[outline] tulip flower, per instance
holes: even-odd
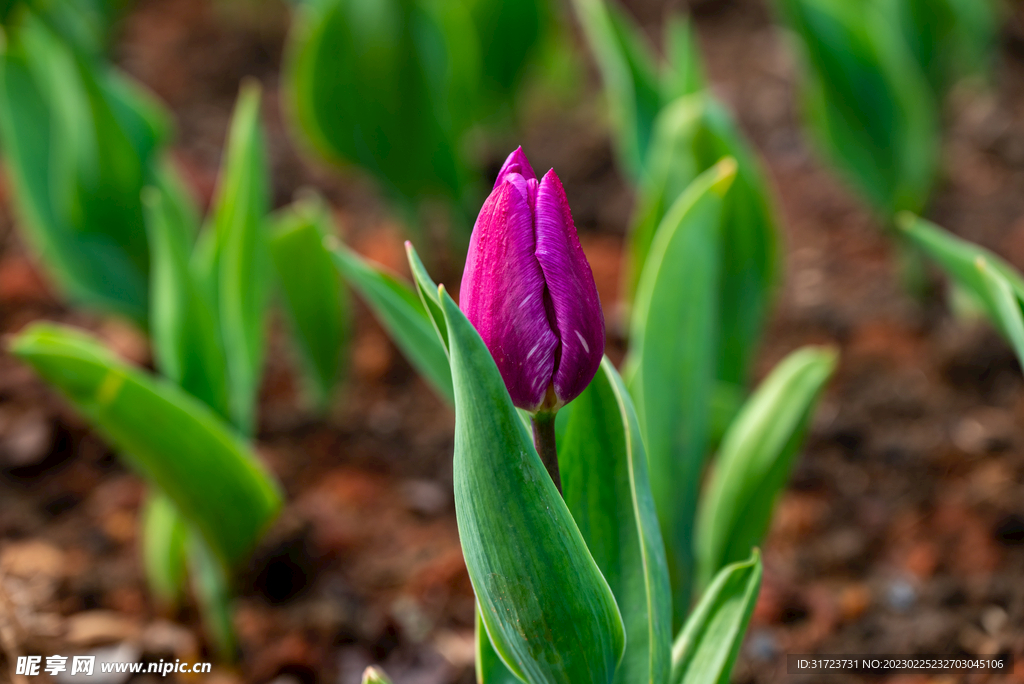
[[[580,394],[593,379],[603,356],[605,337],[604,320],[592,272],[580,245],[562,184],[552,169],[539,181],[521,148],[516,149],[505,162],[474,226],[460,292],[460,307],[481,336],[496,362],[514,405],[535,414],[535,427],[553,421],[553,413]]]

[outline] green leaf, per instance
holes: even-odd
[[[420,299],[445,349],[446,355],[448,351],[448,337],[447,328],[441,308],[437,285],[431,278],[411,242],[407,241],[406,246],[407,257]]]
[[[48,324],[32,324],[13,340],[9,351],[32,367],[42,378],[61,392],[135,469],[172,501],[180,513],[201,532],[211,548],[231,566],[243,559],[280,509],[281,496],[276,483],[237,434],[205,405],[170,382],[155,378],[121,361],[89,335],[67,327]]]
[[[182,225],[183,217],[166,198],[162,189],[149,186],[144,193],[152,257],[150,296],[150,324],[153,348],[156,364],[161,373],[225,418],[230,419],[228,401],[227,362],[221,340],[220,329],[214,313],[214,304],[196,281],[189,265],[190,244],[187,240],[192,228]]]
[[[262,133],[259,120],[260,108],[260,88],[254,80],[243,84],[233,116],[212,219],[212,239],[216,241],[212,261],[204,264],[208,281],[216,283],[222,337],[228,365],[230,405],[235,424],[247,435],[253,431],[256,420],[256,398],[262,373],[265,338],[266,309],[271,271],[265,224],[268,210],[268,178]]]
[[[366,668],[363,674],[362,684],[392,684],[391,681],[383,671],[377,667],[371,666]]]
[[[17,29],[8,34],[9,44],[0,59],[0,133],[18,216],[30,244],[41,257],[47,271],[67,297],[77,304],[124,315],[143,328],[147,325],[147,275],[149,255],[139,196],[143,183],[148,182],[152,153],[167,135],[166,116],[120,75],[79,58],[26,11]]]
[[[188,540],[188,556],[193,589],[198,603],[203,625],[208,637],[212,642],[219,658],[228,662],[235,660],[238,648],[233,623],[231,610],[233,595],[228,572],[216,555],[211,553],[201,535],[191,534]]]
[[[540,459],[527,432],[516,413],[495,364],[484,343],[451,298],[445,294],[440,298],[448,327],[456,412],[454,463],[454,488],[460,538],[469,574],[480,605],[481,616],[492,644],[510,670],[528,684],[581,682],[609,684],[624,650],[624,630],[615,599]]]
[[[925,79],[899,32],[899,26],[874,3],[852,3],[845,0],[775,0],[782,17],[800,40],[805,74],[802,86],[806,122],[826,155],[882,215],[887,218],[900,210],[920,211],[926,201],[937,172],[939,139],[938,108]]]
[[[944,96],[959,78],[972,74],[985,75],[991,68],[997,41],[998,25],[994,3],[989,0],[880,0],[881,7],[888,12],[892,22],[900,27],[902,34],[922,72],[926,75],[933,91],[939,99]]]
[[[620,7],[609,6],[602,0],[572,0],[575,12],[600,71],[609,107],[617,153],[621,164],[629,176],[639,179],[645,167],[645,158],[654,120],[661,105],[660,88],[657,66],[650,48],[642,34]]]
[[[758,596],[762,575],[761,555],[755,550],[749,560],[723,568],[716,576],[687,620],[673,647],[670,684],[727,684]]]
[[[171,501],[157,491],[151,490],[147,495],[141,518],[141,538],[143,567],[149,588],[163,611],[170,612],[176,609],[181,599],[185,581],[185,549],[187,530],[184,522]]]
[[[284,96],[300,135],[328,160],[341,164],[356,163],[377,177],[388,194],[409,206],[427,196],[458,197],[462,194],[466,163],[458,154],[468,115],[478,111],[479,73],[477,41],[473,33],[466,4],[431,1],[378,0],[370,3],[341,0],[324,0],[299,6],[290,32],[284,69]]]
[[[929,221],[906,212],[897,216],[897,223],[903,236],[920,249],[944,271],[952,280],[965,289],[986,307],[991,320],[999,320],[986,295],[987,287],[977,266],[977,259],[982,258],[989,268],[1004,278],[1019,298],[1024,298],[1024,279],[1009,263],[987,249],[957,237]]]
[[[664,547],[659,528],[647,472],[647,463],[637,418],[630,396],[610,361],[605,357],[597,374],[586,390],[574,402],[563,439],[558,444],[559,463],[565,501],[594,559],[610,586],[622,613],[626,634],[626,650],[613,681],[622,684],[659,684],[667,681],[670,664],[672,600]]]
[[[823,387],[836,367],[836,353],[830,349],[806,347],[788,355],[762,383],[747,402],[726,433],[699,507],[697,531],[698,581],[702,587],[724,566],[748,557],[752,548],[760,544],[768,528],[775,502],[787,481],[807,426]]]
[[[981,280],[985,290],[983,300],[994,317],[992,321],[1011,344],[1023,368],[1024,366],[1024,317],[1022,313],[1020,296],[1015,292],[1010,282],[981,256],[976,259],[976,266],[981,276]]]
[[[478,603],[475,612],[476,670],[477,684],[520,684],[520,680],[509,670],[495,650],[488,636],[479,611]]]
[[[724,382],[745,387],[749,380],[749,369],[773,295],[778,271],[778,230],[763,171],[726,108],[708,94],[702,93],[678,99],[664,108],[658,119],[648,158],[648,172],[640,185],[638,209],[629,243],[631,281],[630,290],[634,290],[657,230],[667,210],[697,175],[727,156],[737,159],[737,175],[723,205],[719,319],[720,343],[717,364],[717,378]]]
[[[686,16],[673,14],[665,22],[665,42],[666,64],[662,71],[661,82],[661,101],[669,104],[681,96],[693,94],[706,89],[706,79],[696,36],[691,22]]]
[[[310,392],[316,406],[325,408],[339,376],[349,339],[349,302],[339,274],[323,243],[325,237],[334,233],[327,207],[319,199],[309,199],[296,204],[279,215],[270,243],[271,251],[294,341],[298,349]]]
[[[421,301],[410,288],[382,269],[371,265],[339,242],[333,241],[331,249],[336,265],[347,282],[361,295],[392,339],[409,361],[426,380],[440,397],[449,403],[453,404],[453,390],[447,353]]]
[[[673,599],[673,624],[681,625],[690,604],[690,590],[693,583],[692,533],[699,483],[708,447],[711,399],[713,394],[719,308],[715,294],[719,278],[721,201],[735,175],[735,162],[728,158],[697,178],[675,202],[659,228],[640,279],[631,319],[631,345],[628,361],[631,393],[636,403],[647,450],[652,491],[667,552]]]

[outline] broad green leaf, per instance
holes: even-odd
[[[221,660],[233,661],[236,657],[238,647],[233,624],[231,606],[233,598],[229,574],[216,554],[212,553],[201,535],[191,534],[188,539],[188,554],[190,574],[193,590],[197,600],[204,628],[218,655]]]
[[[664,108],[658,119],[648,159],[647,173],[640,185],[638,209],[629,241],[630,267],[630,291],[634,291],[659,225],[668,209],[696,176],[727,156],[737,159],[737,175],[723,205],[719,319],[720,338],[716,377],[724,382],[745,387],[748,381],[749,368],[773,294],[778,268],[778,230],[763,171],[728,111],[709,94],[701,93],[679,99]]]
[[[453,400],[452,382],[447,353],[417,294],[391,274],[385,272],[382,268],[373,266],[339,242],[332,241],[331,249],[336,265],[347,282],[358,292],[374,313],[391,338],[409,361],[441,397],[451,404]]]
[[[511,93],[518,82],[530,54],[535,51],[547,18],[546,4],[540,0],[524,0],[516,2],[495,2],[491,0],[477,0],[472,3],[472,14],[480,46],[484,85],[500,94]]]
[[[690,605],[690,590],[693,583],[693,519],[696,509],[698,488],[709,441],[709,408],[714,386],[719,301],[715,295],[720,272],[720,230],[722,199],[736,174],[735,162],[727,158],[697,178],[675,202],[659,228],[639,282],[631,320],[631,344],[628,361],[630,384],[647,447],[652,491],[667,552],[673,599],[673,624],[680,625]]]
[[[593,557],[609,584],[621,610],[626,632],[626,650],[613,681],[622,684],[660,684],[667,681],[670,664],[672,600],[664,547],[659,528],[648,477],[646,457],[636,414],[630,396],[610,361],[605,357],[594,379],[585,391],[576,399],[562,439],[558,444],[559,464],[565,501]]]
[[[184,588],[186,567],[185,560],[187,529],[184,522],[171,501],[154,489],[147,496],[142,514],[141,531],[142,559],[147,583],[151,592],[164,611],[170,612],[177,608]]]
[[[476,668],[476,684],[520,684],[520,680],[509,670],[495,650],[486,631],[477,605],[475,612]]]
[[[272,255],[283,297],[283,302],[307,380],[307,385],[317,407],[324,408],[339,377],[349,338],[349,301],[339,274],[323,243],[325,237],[333,233],[331,221],[326,207],[319,201],[311,199],[296,204],[278,216],[270,244]]]
[[[899,215],[896,221],[904,236],[920,249],[932,260],[955,282],[985,303],[985,288],[980,271],[976,267],[977,259],[982,258],[991,269],[1005,278],[1018,297],[1024,298],[1024,278],[1008,263],[999,256],[980,246],[957,237],[929,221],[906,212]],[[995,316],[990,309],[989,314]]]
[[[205,405],[168,381],[156,378],[121,361],[89,335],[70,328],[49,324],[33,324],[12,340],[10,352],[33,367],[42,378],[61,392],[135,469],[172,501],[180,513],[202,534],[213,550],[231,566],[244,558],[281,507],[281,496],[277,485],[240,437]]]
[[[775,502],[785,486],[817,400],[836,363],[836,353],[830,349],[806,347],[788,355],[760,385],[735,419],[724,437],[710,478],[700,503],[697,527],[698,584],[704,587],[723,566],[748,557],[752,548],[760,544],[768,528]]]
[[[638,30],[620,8],[609,7],[604,0],[573,0],[573,7],[591,51],[600,70],[609,107],[617,153],[622,166],[631,177],[639,178],[643,173],[648,142],[654,119],[661,104],[656,63]]]
[[[936,175],[939,142],[937,106],[925,78],[913,58],[895,23],[873,2],[852,3],[845,0],[775,0],[782,17],[801,42],[804,71],[802,95],[808,125],[828,159],[841,169],[877,210],[886,218],[901,210],[920,211],[926,201]]]
[[[614,597],[540,459],[527,432],[517,416],[497,368],[483,341],[449,296],[442,294],[441,302],[448,327],[456,412],[454,460],[454,490],[461,542],[470,578],[480,605],[481,616],[492,644],[510,670],[528,684],[579,683],[610,684],[625,645],[623,624]]]
[[[380,668],[373,666],[367,667],[363,674],[362,684],[393,684],[387,676]]]
[[[54,35],[26,12],[21,15],[24,21],[7,35],[9,43],[0,59],[0,133],[19,219],[30,243],[61,290],[76,303],[124,315],[142,327],[147,326],[147,274],[149,257],[139,192],[151,174],[150,157],[167,133],[166,117],[133,86],[117,74],[76,57]]]
[[[669,684],[727,684],[759,592],[763,569],[759,552],[755,550],[749,560],[725,567],[716,576],[687,620],[672,649],[672,668]]]
[[[181,225],[183,217],[166,198],[162,189],[150,186],[144,193],[152,255],[150,297],[150,325],[154,355],[160,372],[226,419],[230,419],[228,399],[227,362],[221,340],[220,329],[214,313],[214,304],[194,278],[189,262],[190,244],[187,240],[192,228]]]
[[[268,211],[268,178],[263,139],[260,123],[260,88],[255,81],[247,81],[242,87],[232,120],[212,218],[212,238],[215,242],[212,262],[205,264],[207,278],[216,284],[219,317],[228,366],[230,407],[235,424],[246,434],[251,433],[256,425],[256,398],[262,373],[265,339],[265,320],[271,270],[265,225]]]
[[[387,193],[409,207],[426,196],[461,197],[466,164],[457,153],[468,113],[476,112],[479,69],[475,35],[465,38],[467,28],[472,33],[466,3],[444,3],[437,0],[356,2],[349,0],[323,0],[298,7],[289,38],[284,69],[284,94],[299,132],[319,153],[337,164],[358,164],[378,178]]]
[[[448,335],[443,313],[440,307],[437,285],[431,278],[411,242],[407,241],[406,246],[407,256],[421,302],[445,348],[446,355],[448,350]]]
[[[940,98],[947,93],[959,78],[972,74],[984,75],[990,69],[997,42],[996,4],[988,0],[877,0],[892,22],[900,27],[902,35],[922,72],[926,75],[933,91]]]
[[[1020,296],[1016,293],[1008,280],[982,257],[977,257],[976,264],[984,289],[984,301],[995,317],[992,322],[1004,335],[1013,347],[1020,363],[1024,368],[1024,316]]]

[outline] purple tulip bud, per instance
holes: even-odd
[[[578,396],[592,380],[602,360],[605,340],[604,320],[592,273],[579,242],[563,187],[552,169],[539,181],[520,147],[507,158],[474,226],[460,292],[460,307],[481,336],[495,360],[515,405],[529,411],[554,411]]]

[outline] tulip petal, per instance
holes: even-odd
[[[561,342],[561,352],[553,379],[555,393],[560,402],[567,403],[580,394],[592,380],[601,362],[605,343],[604,319],[592,272],[579,241],[563,186],[552,169],[540,180],[536,206],[536,254],[549,292],[554,313],[556,332]]]
[[[491,193],[480,212],[471,238],[466,266],[460,290],[460,307],[481,336],[493,356],[515,406],[533,411],[540,407],[553,375],[558,339],[548,321],[544,303],[545,279],[535,255],[536,243],[530,197],[536,194],[536,180],[526,180],[518,173],[510,173],[502,184]]]
[[[532,167],[525,154],[520,146],[508,156],[498,173],[494,186],[495,190],[506,178],[509,174],[516,173],[520,175],[527,180],[532,180],[536,181],[536,175]]]

